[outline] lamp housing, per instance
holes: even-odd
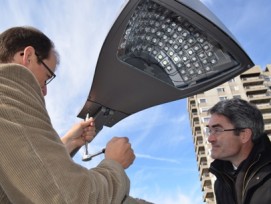
[[[96,129],[101,130],[105,126],[111,127],[119,121],[132,114],[150,107],[194,95],[206,91],[227,81],[255,65],[251,60],[228,29],[220,21],[204,4],[197,0],[130,0],[126,5],[114,23],[105,40],[98,59],[92,85],[86,102],[78,116],[83,119],[87,113],[96,118]]]

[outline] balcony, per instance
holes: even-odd
[[[198,117],[199,117],[197,112],[191,112],[191,117],[194,119],[198,119]]]
[[[207,182],[208,183],[210,179],[209,174],[209,167],[207,163],[207,162],[205,163],[201,163],[199,167],[199,172],[201,176],[201,179],[204,178],[204,180],[202,180],[203,186],[204,188],[204,184]]]
[[[194,143],[196,147],[199,143],[200,145],[200,142],[203,142],[203,138],[201,134],[196,134],[196,136],[194,136]],[[199,132],[198,130],[197,132]]]
[[[205,148],[202,144],[202,146],[197,146],[196,149],[196,154],[199,156],[206,156]]]
[[[270,120],[271,118],[271,113],[264,113],[263,115],[263,119],[266,120]]]
[[[242,78],[243,86],[249,86],[258,85],[262,85],[264,81],[265,80],[261,77],[257,76],[253,77],[248,77]]]
[[[198,167],[198,171],[200,172],[201,171],[200,168],[202,166],[207,166],[208,165],[207,160],[207,155],[205,154],[199,154],[201,155],[197,155]]]
[[[191,113],[190,122],[192,127],[198,125],[199,125],[199,118],[197,114],[193,113]]]
[[[261,93],[263,94],[267,92],[268,88],[266,86],[262,85],[257,85],[253,86],[246,86],[244,87],[248,95],[249,94],[257,93]]]
[[[214,194],[212,186],[211,180],[205,180],[207,181],[203,183],[203,186],[202,191],[204,192],[203,199],[206,203],[213,203],[214,199]]]
[[[264,128],[265,126],[265,130],[267,134],[271,134],[271,123],[267,123],[269,124],[265,124]]]
[[[200,122],[198,121],[192,121],[192,125],[191,125],[193,128],[193,134],[194,136],[196,132],[201,131],[200,124]]]
[[[205,174],[201,175],[200,180],[203,182],[201,183],[206,183],[206,181],[211,179],[209,173],[203,173]]]
[[[268,95],[266,94],[259,94],[255,95],[248,95],[248,98],[251,103],[258,104],[270,103],[271,97],[268,93]]]
[[[196,109],[196,104],[195,103],[191,103],[190,105],[190,109]]]
[[[270,113],[271,111],[271,105],[269,101],[268,103],[254,104],[258,106],[256,107],[260,110],[261,110],[262,113]]]

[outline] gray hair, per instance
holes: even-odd
[[[236,98],[232,98],[234,99],[224,100],[219,102],[207,111],[211,114],[216,114],[225,116],[234,126],[236,128],[250,128],[252,132],[252,140],[254,141],[261,137],[263,137],[262,136],[264,132],[264,123],[262,114],[260,110],[254,105],[242,99]]]

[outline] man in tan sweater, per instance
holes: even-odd
[[[0,141],[0,203],[27,204],[60,204],[64,203],[75,204],[83,204],[87,203],[96,204],[110,203],[114,204],[129,203],[147,203],[142,201],[129,197],[129,180],[124,170],[132,164],[135,158],[131,145],[126,137],[113,138],[106,146],[105,158],[96,168],[87,169],[73,162],[69,154],[72,149],[78,146],[75,142],[65,146],[56,132],[53,128],[45,106],[44,96],[47,92],[46,86],[55,76],[54,72],[58,63],[58,55],[51,40],[40,31],[29,27],[14,27],[0,34],[0,130],[1,134]],[[79,133],[87,132],[90,136],[93,129],[86,123]],[[93,118],[87,123],[94,124]]]

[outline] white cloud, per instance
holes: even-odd
[[[180,162],[178,160],[166,158],[161,157],[157,157],[149,155],[143,154],[138,154],[137,152],[136,156],[137,158],[141,158],[160,161],[166,162],[175,163],[179,164]]]

